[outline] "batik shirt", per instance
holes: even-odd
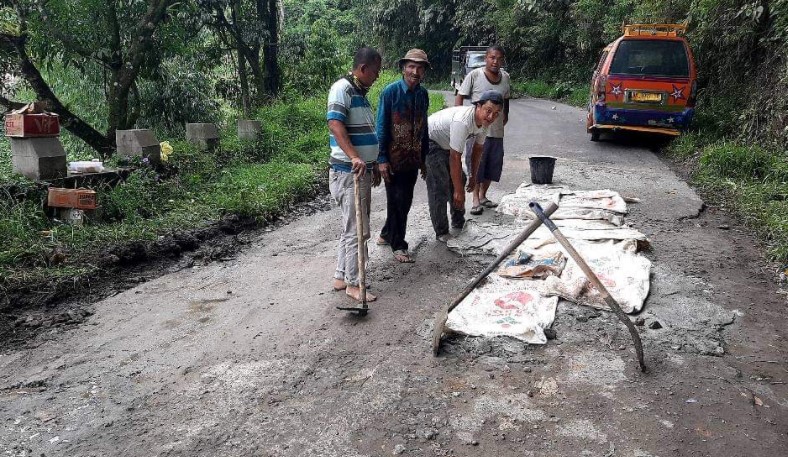
[[[423,156],[427,153],[429,140],[428,131],[428,112],[429,102],[428,91],[418,84],[413,90],[402,79],[397,82],[391,83],[381,92],[377,114],[377,133],[379,144],[379,163],[389,163],[393,172],[418,169],[423,162]]]

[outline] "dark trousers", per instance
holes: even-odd
[[[464,214],[465,208],[454,208],[453,201],[453,186],[450,173],[449,156],[450,152],[441,148],[437,143],[430,141],[430,148],[425,160],[429,210],[432,224],[437,237],[449,233],[449,221],[447,215],[447,203],[451,214],[451,226],[455,228],[462,228],[465,221]],[[463,171],[462,178],[463,193],[467,177]]]
[[[380,237],[387,241],[393,251],[408,249],[408,244],[405,240],[408,215],[412,204],[414,189],[418,176],[418,169],[404,171],[398,171],[392,175],[390,180],[385,184],[387,199],[387,215],[385,223],[380,233]]]

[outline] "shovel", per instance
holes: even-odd
[[[535,231],[542,224],[541,220],[537,218],[526,227],[501,253],[485,270],[474,278],[451,303],[440,310],[436,316],[434,322],[432,344],[433,353],[437,356],[440,350],[440,344],[449,313],[485,278],[506,258]],[[545,214],[550,215],[559,208],[555,203],[552,203],[544,210]]]
[[[549,217],[548,209],[543,211],[540,205],[536,202],[532,202],[528,205],[541,221],[552,233],[555,238],[564,248],[578,265],[591,283],[599,292],[605,302],[616,315],[619,319],[628,329],[633,340],[640,368],[642,372],[646,372],[647,368],[644,361],[644,357],[641,339],[636,329],[633,324],[617,303],[612,297],[602,283],[579,254],[568,241]]]
[[[362,317],[366,316],[369,310],[366,298],[366,276],[365,267],[366,261],[365,254],[364,227],[363,223],[364,219],[364,211],[361,204],[361,194],[359,173],[354,173],[354,195],[356,224],[357,228],[358,256],[359,284],[361,303],[361,307],[345,307],[337,306],[337,309],[346,311],[355,312]]]

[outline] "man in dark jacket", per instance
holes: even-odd
[[[389,85],[382,91],[378,107],[376,128],[379,144],[379,165],[381,174],[385,182],[387,198],[387,218],[377,243],[390,246],[397,261],[405,263],[413,262],[405,239],[408,214],[412,204],[414,188],[428,148],[428,112],[429,102],[428,91],[420,85],[429,63],[426,53],[419,49],[412,49],[398,62],[402,73],[402,79]]]

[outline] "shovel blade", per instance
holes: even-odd
[[[337,306],[336,309],[344,311],[354,312],[359,314],[359,316],[366,316],[368,312],[370,309],[367,307],[345,307]]]
[[[449,307],[448,305],[442,308],[436,315],[433,326],[432,343],[432,347],[433,353],[436,357],[439,353],[440,349],[441,340],[447,320],[448,320]]]

